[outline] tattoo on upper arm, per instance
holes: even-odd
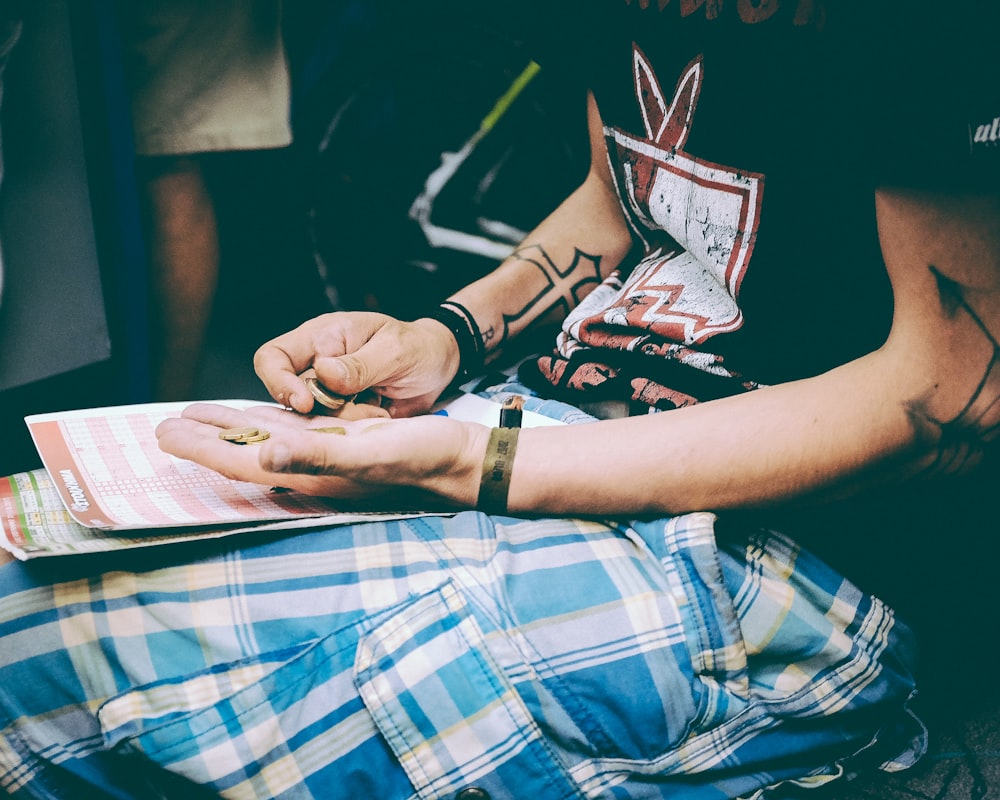
[[[508,338],[510,325],[527,316],[537,317],[556,310],[565,315],[577,305],[583,297],[603,279],[600,272],[601,256],[586,253],[576,248],[571,263],[562,268],[555,262],[541,245],[531,245],[520,248],[508,258],[523,261],[535,266],[541,277],[536,294],[512,313],[503,312],[503,328],[499,331],[492,327],[482,332],[484,342],[488,349],[499,346]]]
[[[990,329],[969,300],[974,291],[954,281],[932,266],[942,309],[948,318],[957,321],[963,316],[970,321],[989,344],[991,352],[987,365],[961,411],[951,419],[938,419],[929,410],[927,400],[922,399],[911,402],[907,410],[918,437],[932,447],[934,458],[922,472],[928,476],[960,473],[974,467],[982,458],[988,445],[1000,434],[1000,345],[997,334]]]

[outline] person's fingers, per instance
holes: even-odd
[[[259,418],[233,417],[225,407],[199,403],[189,412],[194,416],[170,418],[161,422],[155,431],[159,446],[164,452],[196,463],[234,480],[255,483],[266,486],[280,485],[310,494],[347,498],[365,494],[349,480],[335,480],[326,465],[333,462],[321,457],[330,444],[332,429],[318,427],[321,419],[311,419],[269,407],[261,408]],[[275,432],[264,441],[252,444],[240,444],[220,439],[220,424],[227,425],[233,422],[252,423],[266,430],[263,426],[271,422]],[[265,447],[272,447],[278,442],[277,453],[283,453],[289,448],[297,454],[293,462],[304,467],[285,472],[279,480],[270,466],[272,459],[266,455]],[[318,429],[301,438],[307,424],[317,425]],[[337,425],[337,431],[347,435],[348,427]],[[290,426],[286,425],[287,420],[298,421]]]
[[[166,419],[157,426],[156,433],[158,444],[161,450],[174,456],[195,462],[234,480],[251,481],[267,485],[272,482],[260,467],[256,450],[258,445],[236,445],[218,438],[219,428],[212,424],[208,424],[192,419],[182,417]]]
[[[382,408],[378,405],[361,402],[347,402],[342,408],[329,415],[341,420],[356,420],[378,418],[387,418],[390,416],[388,410]]]
[[[353,395],[374,384],[367,377],[370,371],[366,362],[373,357],[369,342],[386,327],[399,328],[387,315],[368,312],[337,312],[319,316],[266,343],[254,355],[254,368],[272,396],[280,403],[305,414],[314,409],[314,399],[301,377],[302,373],[322,360],[327,360],[327,373],[317,369],[319,379],[337,394]],[[344,369],[337,367],[338,358],[353,356],[367,348],[368,352],[360,358],[360,363]],[[376,358],[376,372],[381,375],[386,372]],[[384,343],[373,349],[377,356],[380,347],[387,347]]]
[[[254,354],[253,363],[255,371],[273,398],[281,404],[306,414],[313,409],[314,399],[300,376],[305,371],[310,368],[317,357],[342,355],[351,349],[350,339],[359,337],[362,342],[370,337],[378,321],[371,319],[372,315],[344,314],[321,314],[294,329],[265,343]]]
[[[313,362],[317,377],[324,386],[336,393],[347,396],[353,396],[368,389],[395,382],[407,367],[401,352],[390,345],[386,337],[374,337],[356,351],[339,356],[318,358]]]
[[[256,450],[262,442],[304,429],[310,423],[310,418],[272,406],[257,406],[243,410],[212,403],[196,403],[184,408],[180,419],[164,421],[156,431],[160,448],[179,457],[196,462],[234,479],[271,484],[271,479],[260,465],[257,456],[236,450]],[[256,435],[264,433],[266,437],[245,447],[221,437],[224,432],[233,429],[246,429]]]
[[[364,500],[380,497],[389,491],[394,507],[426,507],[440,492],[428,479],[447,474],[453,465],[452,459],[435,452],[440,446],[447,453],[462,452],[467,432],[450,420],[435,416],[401,420],[378,418],[343,420],[326,417],[306,417],[272,407],[262,407],[243,412],[221,405],[201,403],[190,406],[183,415],[162,421],[155,432],[162,451],[194,462],[234,480],[246,481],[268,486],[281,486],[310,494],[346,500]],[[228,427],[267,430],[270,435],[252,444],[228,440],[219,435]]]
[[[373,421],[369,422],[349,422],[343,425],[335,423],[322,425],[314,424],[302,431],[289,431],[264,443],[260,450],[259,463],[264,470],[279,473],[318,476],[340,477],[349,481],[357,479],[370,471],[375,461],[376,471],[385,466],[382,461],[372,449],[372,445],[357,438],[377,429],[390,426],[397,423]]]
[[[310,362],[292,361],[285,351],[269,343],[257,350],[254,356],[254,370],[271,396],[281,405],[303,414],[308,414],[316,410],[316,402],[301,375],[309,369]]]
[[[246,424],[248,415],[246,410],[234,408],[220,404],[210,403],[193,403],[184,407],[181,413],[182,418],[189,419],[223,428]]]
[[[273,426],[285,428],[301,429],[307,427],[310,417],[273,406],[254,406],[246,409],[246,414],[251,418],[269,427]]]
[[[331,432],[320,434],[307,432],[302,434],[285,436],[264,443],[260,450],[259,457],[260,466],[269,472],[299,475],[336,475],[335,468],[336,459],[333,454],[332,438],[341,439]]]
[[[448,376],[442,374],[439,349],[425,330],[414,323],[402,323],[384,315],[365,312],[340,312],[316,318],[262,346],[254,356],[255,370],[272,396],[281,404],[302,413],[325,413],[317,406],[323,404],[313,394],[307,377],[314,376],[328,392],[350,398],[366,390],[373,390],[386,397],[390,416],[411,416],[427,410],[436,398]]]
[[[419,365],[401,351],[385,346],[385,340],[380,339],[352,354],[336,358],[317,359],[314,372],[326,390],[347,397],[354,397],[356,386],[361,394],[354,406],[372,405],[372,397],[379,397],[378,406],[382,411],[373,411],[364,408],[344,409],[333,413],[337,416],[354,419],[369,416],[400,417],[415,416],[429,410],[438,395],[437,388],[427,391],[425,378]],[[313,409],[313,413],[325,413],[318,403]]]
[[[319,381],[332,392],[350,397],[365,390],[373,390],[393,400],[420,397],[440,388],[438,371],[431,367],[435,360],[423,330],[413,324],[387,319],[370,331],[368,338],[358,338],[340,354],[333,357],[317,357],[313,365]]]
[[[384,406],[389,417],[396,418],[414,417],[426,413],[432,406],[437,397],[436,391],[426,394],[412,397],[393,399]]]
[[[181,414],[183,418],[194,420],[220,429],[260,425],[273,432],[278,429],[305,427],[305,417],[273,406],[256,406],[244,409],[239,409],[215,403],[193,403],[183,409]]]

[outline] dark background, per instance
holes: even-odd
[[[520,42],[481,19],[453,16],[446,2],[418,9],[402,0],[302,0],[285,4],[286,37],[293,88],[293,147],[273,151],[212,154],[204,157],[207,180],[216,200],[221,244],[220,285],[196,398],[265,397],[251,370],[255,347],[316,314],[335,309],[372,309],[410,319],[497,263],[497,257],[431,246],[406,211],[446,152],[458,152],[531,59]],[[22,420],[26,414],[150,400],[145,255],[114,3],[106,0],[41,0],[23,4],[24,32],[9,61],[0,111],[8,171],[0,193],[0,237],[5,249],[5,290],[0,311],[0,475],[41,466]],[[581,179],[587,158],[582,93],[569,94],[544,72],[529,83],[436,200],[432,219],[439,226],[480,235],[483,217],[526,232]],[[513,246],[516,235],[494,242]]]

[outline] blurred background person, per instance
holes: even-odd
[[[289,121],[290,83],[281,26],[280,0],[159,0],[152,2],[119,4],[127,80],[130,94],[138,177],[145,207],[150,273],[150,322],[153,398],[157,400],[189,399],[194,390],[219,278],[220,250],[216,198],[205,172],[206,154],[288,147],[292,139]]]

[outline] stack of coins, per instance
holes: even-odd
[[[333,412],[338,412],[349,402],[353,401],[355,396],[346,396],[337,394],[322,384],[314,374],[303,375],[303,379],[314,398],[318,403]]]
[[[220,439],[236,444],[251,444],[263,442],[271,436],[268,431],[255,427],[247,426],[243,427],[230,428],[221,430],[218,435]]]

